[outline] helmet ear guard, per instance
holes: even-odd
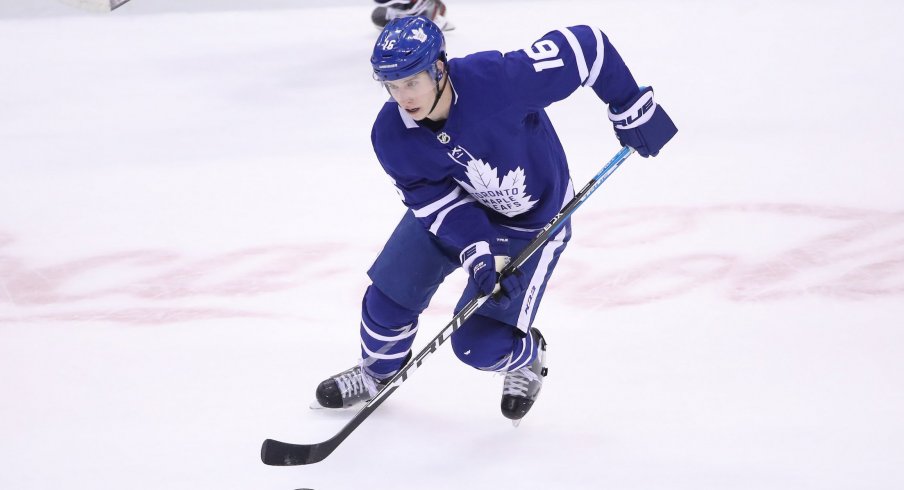
[[[436,62],[432,63],[426,70],[430,76],[433,81],[438,82],[442,80],[446,71],[446,67],[448,66],[446,58],[445,53],[441,53],[437,60],[442,62],[443,67],[441,69],[437,67]]]

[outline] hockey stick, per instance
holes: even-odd
[[[418,368],[427,357],[437,350],[489,297],[480,295],[467,303],[426,347],[393,377],[387,383],[335,436],[323,442],[311,444],[292,444],[269,439],[265,440],[261,449],[261,459],[266,465],[281,466],[306,465],[319,462],[327,457],[382,403]],[[560,225],[574,213],[587,199],[634,151],[631,147],[623,147],[595,177],[562,208],[515,259],[510,262],[502,271],[502,275],[508,274],[525,263],[535,252],[547,242]]]

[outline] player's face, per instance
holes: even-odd
[[[393,81],[386,81],[384,84],[395,101],[415,120],[420,120],[426,117],[430,111],[434,103],[436,96],[436,85],[427,72],[426,71],[401,79]]]

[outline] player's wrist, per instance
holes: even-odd
[[[485,255],[492,255],[488,241],[478,241],[467,246],[460,252],[459,257],[460,262],[463,268],[468,269],[473,265],[475,261]]]
[[[652,87],[642,87],[638,93],[625,104],[625,109],[610,107],[609,118],[613,124],[616,135],[621,145],[633,148],[643,157],[656,156],[663,146],[677,133],[677,129],[665,110],[655,102]]]

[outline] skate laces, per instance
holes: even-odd
[[[527,396],[531,381],[540,382],[540,377],[530,369],[530,365],[517,370],[506,373],[505,376],[503,390],[503,395],[522,396]]]
[[[365,372],[362,366],[358,366],[350,370],[342,373],[335,378],[337,385],[339,388],[343,399],[347,399],[362,394],[366,393],[371,397],[375,396],[378,391],[375,379]]]

